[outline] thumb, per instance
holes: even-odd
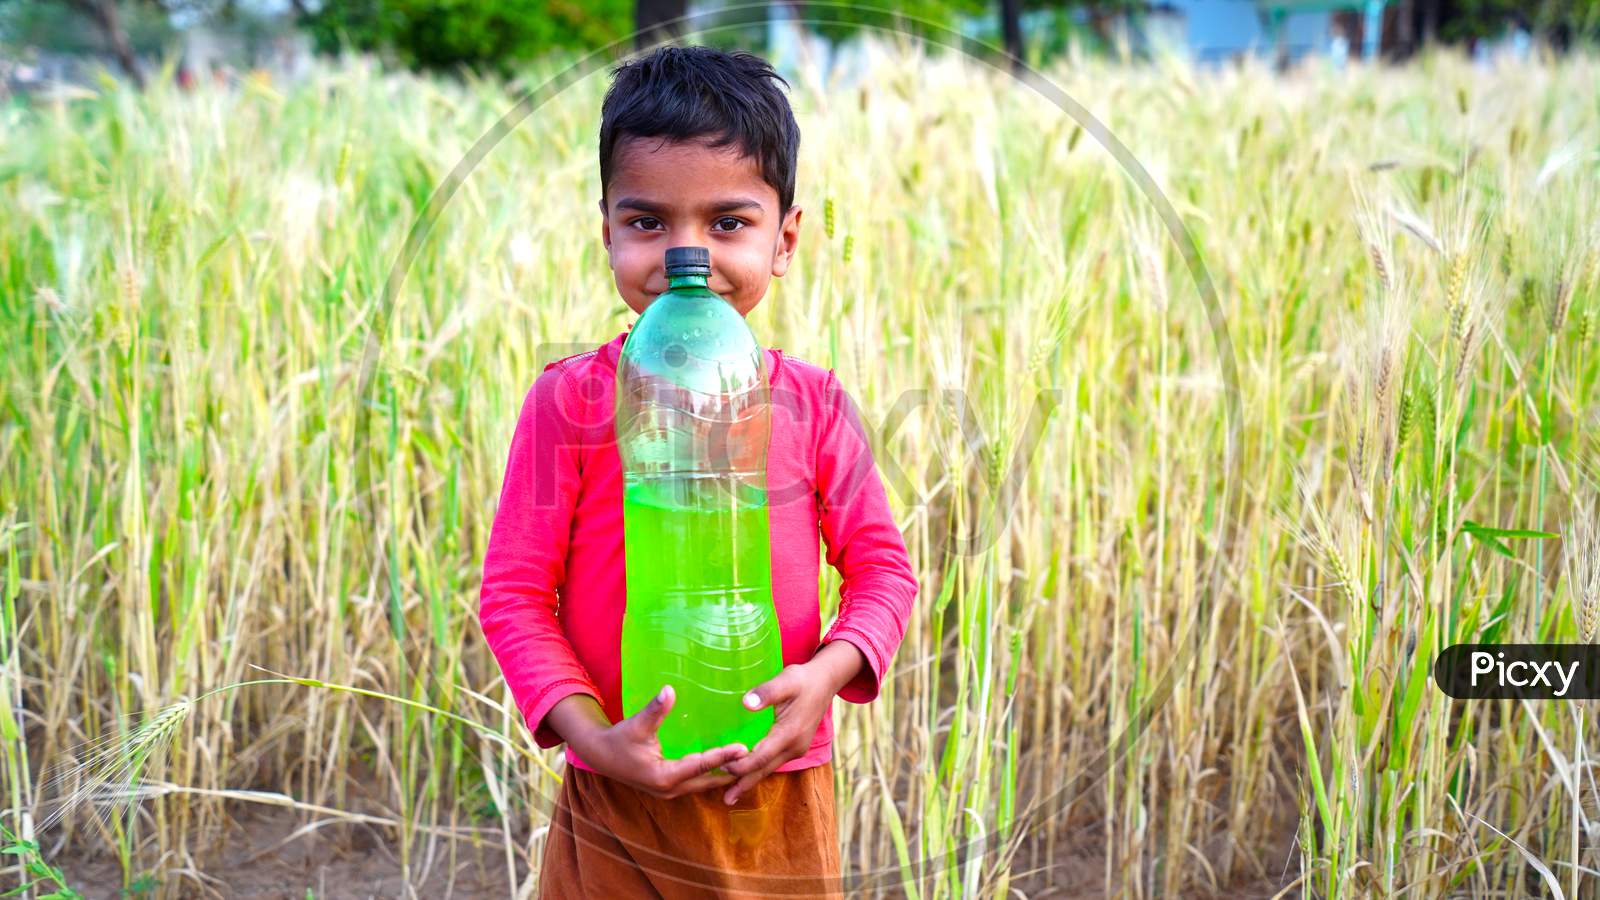
[[[651,736],[655,736],[662,722],[674,704],[675,693],[671,685],[664,685],[657,694],[647,705],[627,720],[636,728]]]
[[[767,681],[753,688],[744,695],[743,704],[746,709],[753,711],[774,705],[793,695],[793,687],[790,676],[793,667],[785,667],[780,673]]]

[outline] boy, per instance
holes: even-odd
[[[832,372],[767,347],[772,419],[767,471],[773,590],[785,668],[745,696],[747,709],[775,708],[773,730],[753,748],[731,745],[673,760],[662,758],[655,731],[675,699],[668,684],[644,710],[624,719],[620,700],[619,645],[625,598],[621,473],[613,425],[615,366],[626,332],[606,344],[547,366],[524,399],[487,548],[480,601],[480,623],[518,707],[541,748],[565,742],[567,762],[540,871],[541,897],[839,893],[840,868],[831,761],[833,696],[861,704],[872,700],[904,630],[918,584],[873,461],[857,411]],[[712,270],[708,286],[746,316],[795,257],[802,211],[793,201],[800,132],[774,70],[755,55],[696,47],[666,47],[618,67],[603,105],[600,144],[602,234],[618,293],[637,314],[668,288],[662,260],[668,246],[708,246]],[[842,577],[840,615],[822,636],[818,594],[819,534]]]

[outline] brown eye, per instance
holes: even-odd
[[[716,224],[733,223],[733,225],[723,230],[730,232],[735,231],[744,226],[745,223],[738,219],[733,217],[724,217],[718,220]]]
[[[655,217],[645,216],[631,221],[629,224],[635,226],[645,222],[654,223],[659,221]],[[648,228],[643,229],[644,230],[652,230]]]

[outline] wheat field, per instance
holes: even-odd
[[[1500,896],[1596,890],[1600,826],[1583,703],[1452,702],[1428,681],[1433,656],[1455,642],[1593,641],[1600,614],[1595,318],[1600,299],[1599,63],[1583,55],[1474,63],[1441,51],[1401,67],[1138,64],[1074,55],[1042,70],[1124,145],[1184,227],[1180,236],[1100,139],[1034,88],[971,60],[892,42],[853,85],[806,67],[790,94],[802,129],[800,257],[749,318],[761,342],[836,370],[860,408],[921,581],[919,603],[880,700],[836,707],[836,786],[846,867],[860,893],[914,896]],[[142,95],[112,84],[0,107],[0,374],[0,565],[4,566],[0,731],[7,888],[37,879],[39,895],[228,896],[230,822],[263,805],[290,817],[312,844],[362,828],[379,838],[405,896],[530,896],[561,761],[532,743],[477,629],[477,579],[518,404],[544,363],[610,339],[628,324],[600,244],[595,141],[605,70],[576,78],[493,143],[417,233],[428,200],[526,90],[562,69],[555,60],[512,83],[420,77],[345,58],[288,85],[261,75],[187,92],[162,76]],[[286,884],[282,896],[366,896],[313,880]],[[826,622],[839,598],[827,566],[818,588]]]

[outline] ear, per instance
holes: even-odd
[[[601,198],[598,203],[602,218],[602,240],[604,246],[609,253],[611,245],[611,241],[609,225],[609,218],[607,214],[605,198]]]
[[[786,272],[798,248],[799,232],[803,209],[792,205],[779,229],[774,250],[772,269],[772,276],[782,277]]]

